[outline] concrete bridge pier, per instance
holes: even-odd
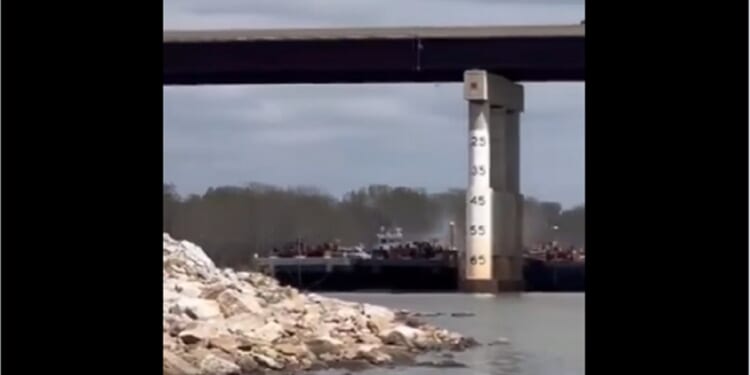
[[[523,290],[522,219],[523,197],[520,193],[520,115],[524,107],[523,86],[483,70],[469,70],[464,73],[464,97],[468,101],[469,117],[469,180],[467,192],[466,243],[460,282],[461,290],[466,292],[489,293]]]

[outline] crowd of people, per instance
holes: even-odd
[[[453,253],[450,249],[443,246],[441,244],[424,241],[416,241],[412,242],[403,243],[387,248],[381,247],[372,251],[374,258],[393,259],[433,259],[435,258],[449,255]]]
[[[280,247],[274,247],[272,250],[272,255],[279,257],[294,257],[298,256],[313,257],[334,256],[339,250],[339,244],[337,240],[321,243],[316,245],[312,245],[303,240],[299,240],[286,243]]]
[[[580,248],[572,245],[568,246],[563,246],[554,241],[539,243],[534,247],[525,249],[524,254],[526,257],[540,259],[547,261],[552,261],[585,262],[585,248],[581,247]]]
[[[284,258],[299,257],[337,257],[341,256],[366,257],[370,257],[380,259],[432,259],[448,255],[452,253],[449,248],[445,247],[441,244],[424,241],[418,241],[395,244],[390,244],[387,246],[380,246],[368,251],[361,245],[350,247],[341,246],[337,240],[321,243],[316,245],[312,245],[302,240],[288,242],[279,247],[273,247],[271,255]]]
[[[422,241],[407,242],[376,247],[370,251],[365,250],[363,245],[352,247],[342,247],[337,240],[325,242],[316,245],[312,245],[301,240],[286,243],[280,247],[273,247],[272,255],[278,257],[322,257],[355,256],[359,254],[378,259],[433,259],[453,255],[456,251],[437,243]],[[554,241],[540,243],[523,251],[525,257],[549,261],[585,262],[585,248],[573,246],[564,246]]]

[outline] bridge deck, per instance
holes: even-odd
[[[545,26],[474,26],[452,27],[394,27],[372,28],[338,28],[316,29],[249,29],[245,30],[167,31],[163,32],[163,42],[168,43],[258,41],[317,40],[406,39],[433,39],[480,38],[478,39],[495,38],[543,37],[582,37],[586,34],[583,25],[547,25]]]
[[[181,84],[263,84],[459,82],[463,79],[463,71],[471,69],[486,69],[516,81],[582,81],[584,77],[584,50],[585,26],[579,25],[562,26],[415,27],[343,29],[164,31],[163,36],[163,82],[168,85]]]

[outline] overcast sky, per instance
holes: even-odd
[[[298,185],[316,186],[338,196],[354,188],[376,183],[427,188],[430,192],[467,185],[467,109],[459,84],[384,84],[380,85],[316,85],[164,87],[164,181],[176,184],[181,193],[203,193],[208,186],[262,182],[281,186]],[[164,0],[164,29],[278,28],[291,27],[552,24],[575,24],[584,18],[584,2],[576,0],[282,0]],[[584,83],[525,84],[527,105],[521,122],[522,188],[524,194],[547,200],[559,201],[567,207],[584,202]]]

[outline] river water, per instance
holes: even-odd
[[[457,375],[508,374],[539,375],[585,375],[585,293],[558,294],[530,293],[497,296],[462,294],[398,294],[376,293],[326,293],[325,295],[352,301],[371,303],[398,309],[407,309],[414,312],[439,312],[445,315],[425,319],[437,325],[477,339],[480,343],[486,343],[502,338],[508,339],[508,344],[490,346],[486,345],[455,354],[455,361],[465,364],[467,368],[437,368],[417,367],[394,369],[376,369],[365,371],[362,375],[423,375],[434,374]],[[451,317],[450,314],[457,312],[475,314],[467,317]]]

